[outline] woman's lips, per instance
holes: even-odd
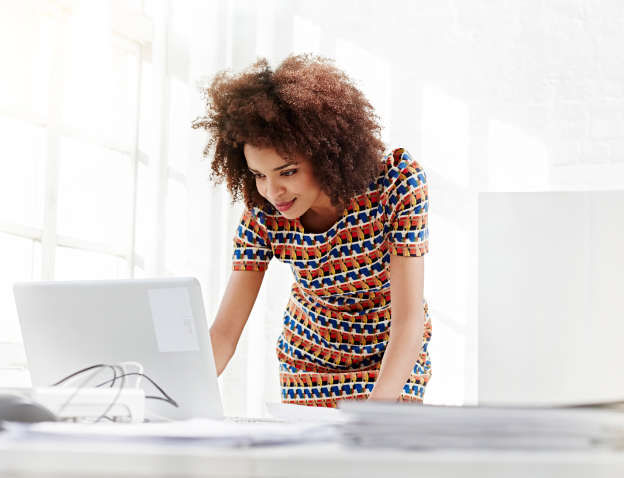
[[[274,203],[274,205],[278,211],[283,212],[287,210],[292,206],[296,199],[296,198],[291,201],[287,202]]]

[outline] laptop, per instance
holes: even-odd
[[[18,283],[14,285],[14,293],[33,387],[50,386],[79,370],[98,364],[115,364],[125,362],[139,362],[144,368],[144,373],[178,404],[178,408],[163,400],[146,399],[146,411],[156,416],[177,420],[198,417],[222,419],[223,414],[208,326],[199,282],[194,278],[160,278],[148,279]],[[163,396],[156,388],[143,378],[140,384],[148,396]],[[98,377],[103,382],[111,378],[103,371]]]

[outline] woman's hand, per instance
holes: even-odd
[[[222,373],[235,351],[239,339],[253,307],[262,283],[265,271],[232,271],[230,278],[215,319],[210,329],[211,342],[218,376]]]
[[[368,400],[396,401],[400,396],[403,388],[411,374],[421,352],[423,339],[424,325],[423,291],[424,283],[424,257],[408,257],[391,255],[390,264],[391,318],[390,336],[382,362],[380,372]]]

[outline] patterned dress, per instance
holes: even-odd
[[[336,407],[338,401],[345,399],[365,399],[371,392],[379,372],[391,329],[391,310],[389,269],[390,255],[420,256],[428,252],[428,191],[425,173],[419,164],[403,149],[397,149],[384,158],[378,180],[370,184],[365,193],[353,199],[336,224],[325,233],[307,233],[298,219],[288,220],[275,210],[251,209],[244,212],[234,240],[233,270],[265,271],[272,257],[291,265],[295,280],[284,316],[284,325],[277,344],[277,353],[280,364],[280,383],[283,402],[313,406]],[[424,299],[425,325],[422,350],[398,401],[422,401],[426,385],[431,377],[431,366],[427,349],[431,335],[431,324],[426,301]]]

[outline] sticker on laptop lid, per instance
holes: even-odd
[[[149,289],[148,293],[151,311],[155,329],[159,352],[172,352],[199,351],[199,346],[191,306],[188,288],[165,288],[163,289]]]

